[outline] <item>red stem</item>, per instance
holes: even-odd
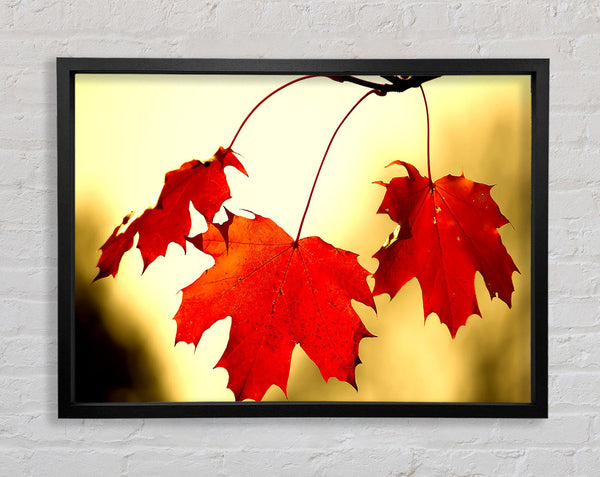
[[[360,103],[370,95],[373,93],[377,93],[377,90],[372,89],[361,97],[348,112],[342,120],[337,127],[330,140],[320,164],[308,199],[307,204],[302,217],[297,235],[294,244],[297,245],[299,240],[303,225],[308,211],[315,188],[320,174],[326,158],[333,141],[341,127],[349,116]]]
[[[433,184],[430,165],[430,123],[428,107],[427,101],[423,87],[419,85],[424,101],[426,113],[427,125],[427,164],[429,183],[429,188],[433,190]]]
[[[280,91],[285,88],[293,84],[303,80],[320,76],[321,75],[308,75],[293,80],[281,86],[270,93],[257,103],[242,122],[228,147],[228,150],[232,148],[238,136],[245,124],[255,111],[267,100],[272,96]]]

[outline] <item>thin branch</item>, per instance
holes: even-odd
[[[381,77],[390,83],[378,83],[365,80],[352,76],[326,76],[329,78],[338,82],[348,82],[373,89],[380,93],[385,94],[389,92],[402,92],[414,87],[418,87],[425,82],[441,77],[439,76],[398,76],[382,75]]]
[[[303,226],[311,201],[317,182],[326,158],[335,137],[343,124],[360,103],[373,93],[380,94],[377,90],[373,89],[364,94],[353,106],[348,112],[339,124],[333,134],[326,149],[315,177],[303,215],[301,220],[296,238],[293,245],[297,246]]]
[[[321,75],[308,75],[296,79],[289,82],[279,87],[273,91],[263,98],[260,102],[256,104],[243,121],[239,127],[230,144],[227,149],[231,149],[243,127],[248,120],[259,107],[268,99],[275,94],[291,85],[304,80],[320,76]]]
[[[384,96],[389,92],[402,92],[413,87],[418,87],[424,82],[440,77],[438,76],[381,76],[391,83],[377,83],[360,79],[354,76],[337,76],[315,75],[308,75],[296,79],[289,82],[276,89],[263,98],[260,102],[255,105],[240,125],[228,148],[231,149],[241,131],[248,120],[259,107],[268,99],[275,94],[291,85],[303,80],[318,77],[326,77],[338,82],[348,82],[367,87],[374,91],[378,96]]]

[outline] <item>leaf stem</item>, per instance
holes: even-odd
[[[242,129],[248,120],[257,109],[268,99],[275,94],[291,85],[303,80],[307,79],[322,76],[320,75],[307,75],[293,80],[279,87],[264,97],[261,101],[256,104],[243,121],[239,127],[231,142],[228,147],[228,149],[231,149]]]
[[[425,106],[427,125],[427,166],[428,172],[429,186],[430,190],[433,190],[433,184],[430,165],[430,123],[428,107],[426,96],[422,85],[419,85],[423,98]]]
[[[334,140],[339,130],[346,120],[359,104],[369,96],[374,93],[383,96],[386,94],[382,92],[374,89],[372,89],[364,94],[353,106],[344,117],[337,127],[332,136],[326,149],[316,174],[309,196],[303,215],[301,220],[296,238],[293,245],[297,246],[306,216],[309,208],[316,185],[327,155]]]
[[[392,76],[383,76],[381,77],[391,82],[382,84],[364,80],[353,76],[345,76],[323,75],[316,74],[312,75],[307,75],[293,80],[279,87],[270,93],[257,103],[242,122],[227,149],[232,148],[238,136],[248,120],[257,109],[267,100],[275,94],[293,84],[306,79],[318,77],[325,77],[338,82],[348,82],[367,87],[377,91],[378,95],[382,96],[390,92],[402,92],[410,88],[420,86],[422,83],[440,77],[438,76],[410,76],[406,77]]]

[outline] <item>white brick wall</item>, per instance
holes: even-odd
[[[600,221],[600,5],[597,0],[414,1],[372,0],[226,0],[220,1],[2,0],[0,10],[0,310],[0,475],[145,475],[412,475],[416,476],[513,475],[600,475]],[[549,420],[280,419],[57,421],[56,416],[56,146],[54,57],[59,56],[404,58],[425,57],[551,57],[550,197],[550,416]]]

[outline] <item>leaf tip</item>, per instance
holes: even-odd
[[[385,168],[391,167],[393,165],[404,165],[404,162],[399,160],[395,160],[386,165]]]
[[[230,147],[226,149],[221,146],[217,151],[214,156],[221,163],[223,167],[230,166],[235,168],[247,177],[249,177],[249,175],[243,164],[239,160],[237,157],[238,153],[234,152]]]
[[[184,239],[193,244],[198,250],[203,251],[203,246],[204,248],[202,233],[201,233],[193,237],[187,236]]]
[[[143,263],[143,267],[140,276],[144,274],[147,269],[152,262],[154,260],[151,260],[147,257],[143,255],[142,254]]]

